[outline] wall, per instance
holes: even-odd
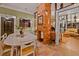
[[[50,39],[50,35],[51,23],[51,4],[49,3],[43,3],[45,4],[40,4],[37,9],[37,15],[38,13],[37,17],[37,36],[38,40],[42,40],[40,38],[40,35],[42,37],[43,36],[43,43],[45,43],[45,44],[49,43]],[[40,19],[38,19],[41,15],[42,19],[42,24],[38,24],[40,22],[38,20]],[[43,35],[41,34],[39,32],[43,33]]]
[[[30,19],[32,24],[31,23],[31,27],[30,30],[34,30],[34,25],[33,27],[34,23],[34,20],[33,15],[26,13],[21,12],[14,10],[2,7],[0,7],[0,14],[10,15],[15,16],[16,16],[16,22],[18,27],[19,25],[19,18],[23,17],[26,18]]]

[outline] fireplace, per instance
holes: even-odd
[[[38,31],[38,40],[42,42],[44,38],[44,33],[42,31]]]

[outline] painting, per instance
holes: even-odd
[[[30,19],[21,19],[20,22],[20,27],[31,27],[31,24]]]

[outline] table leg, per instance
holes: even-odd
[[[22,57],[22,46],[20,46],[20,54]]]
[[[16,45],[16,56],[18,56],[18,47]]]
[[[21,47],[19,46],[15,47],[17,48],[16,53],[17,51],[17,56],[20,56],[21,54]]]
[[[14,50],[14,46],[12,46],[11,49],[11,56],[13,56]]]
[[[17,46],[12,46],[11,49],[11,55],[12,57],[15,53],[15,56],[18,56],[18,50]]]

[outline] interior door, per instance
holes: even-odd
[[[10,18],[6,19],[5,17],[1,17],[1,35],[3,35],[5,33],[9,34],[8,35],[14,32],[14,18]]]
[[[3,17],[1,17],[1,37],[4,33],[4,22],[5,18]]]

